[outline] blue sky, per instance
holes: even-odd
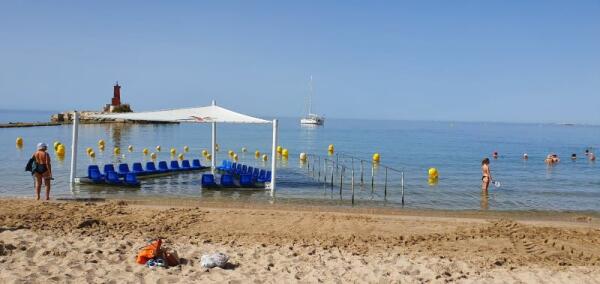
[[[254,115],[291,117],[303,115],[310,74],[315,78],[315,111],[328,117],[388,119],[600,123],[600,1],[576,1],[188,1],[4,1],[0,2],[0,87],[1,109],[98,109],[110,100],[114,80],[121,82],[124,100],[138,110],[204,105],[214,98],[221,105]]]

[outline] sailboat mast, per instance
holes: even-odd
[[[312,104],[313,86],[313,79],[311,74],[309,84],[309,91],[308,108],[308,113],[309,115],[312,114],[312,108],[311,110]]]

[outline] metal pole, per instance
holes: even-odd
[[[326,184],[327,180],[327,160],[325,157],[324,162],[324,181]]]
[[[361,187],[364,186],[364,169],[363,160],[360,161],[361,165],[361,178],[360,176]]]
[[[278,142],[278,120],[274,119],[272,122],[273,129],[272,146],[271,168],[271,181],[270,185],[271,189],[271,196],[274,196],[275,191],[276,187],[276,165],[277,161],[276,157],[277,153],[276,150]]]
[[[217,132],[216,127],[217,127],[216,122],[212,122],[212,128],[211,157],[211,170],[213,174],[215,174],[216,168],[216,162],[217,158],[216,151]],[[216,101],[212,99],[212,106],[216,106]]]
[[[387,198],[387,185],[388,173],[388,169],[386,166],[385,170],[385,174],[384,191],[384,200],[388,199]]]
[[[79,114],[76,110],[73,115],[73,128],[72,135],[71,154],[70,184],[74,183],[75,179],[77,164],[77,152],[78,136],[79,118]]]
[[[321,160],[319,155],[318,160],[318,166],[319,168],[317,172],[318,172],[318,176],[317,179],[318,183],[320,181],[321,171]]]
[[[402,202],[403,207],[404,205],[404,172],[402,172],[401,175],[401,188]]]
[[[354,185],[354,169],[353,167],[351,172],[352,174],[351,181],[352,197],[352,205],[354,205],[355,192]]]
[[[343,165],[340,171],[340,199],[342,199],[342,195],[343,181],[343,175],[345,167],[344,169]]]
[[[374,166],[372,163],[371,179],[371,184],[372,192],[374,192]]]
[[[331,179],[331,189],[333,192],[334,180],[334,161],[332,161]]]

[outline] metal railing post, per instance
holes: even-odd
[[[403,207],[405,202],[404,197],[404,172],[402,172],[401,175],[401,193],[402,197],[401,202]]]
[[[387,198],[387,185],[388,173],[388,169],[386,166],[385,170],[385,174],[384,191],[384,200],[388,199]]]

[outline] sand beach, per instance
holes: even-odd
[[[38,202],[20,199],[2,199],[0,203],[0,283],[179,283],[209,282],[230,283],[448,283],[600,283],[600,220],[596,214],[566,213],[524,213],[469,211],[439,211],[326,207],[235,203],[199,202],[192,206],[176,206],[153,202],[117,201],[91,202]],[[166,268],[149,268],[135,263],[136,253],[146,240],[159,237],[165,239],[164,245],[177,251],[183,263],[179,266]],[[222,252],[231,257],[226,268],[204,269],[200,264],[200,255],[213,252]]]

